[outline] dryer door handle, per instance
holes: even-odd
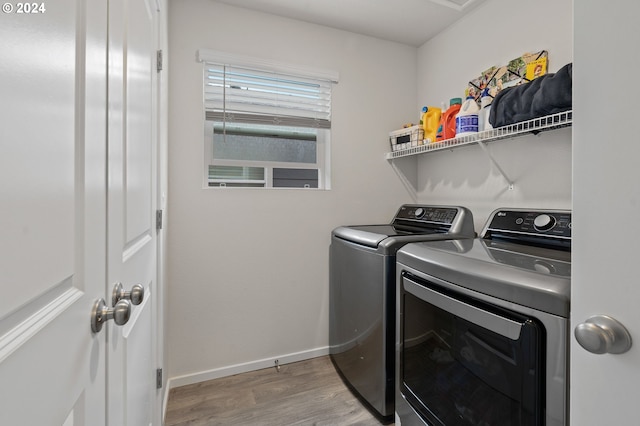
[[[402,282],[406,291],[423,300],[458,317],[462,318],[472,323],[480,326],[502,336],[515,341],[519,340],[523,324],[518,322],[479,308],[419,284],[407,278],[403,278]]]

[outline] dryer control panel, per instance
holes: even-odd
[[[521,241],[535,242],[537,239],[542,243],[552,240],[564,241],[570,244],[571,236],[571,211],[563,210],[543,210],[539,211],[512,209],[500,209],[493,212],[480,237],[489,239],[500,238]]]

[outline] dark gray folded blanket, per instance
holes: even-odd
[[[572,66],[570,62],[557,72],[541,76],[528,83],[502,90],[496,96],[491,106],[489,121],[494,128],[504,126],[572,109]]]

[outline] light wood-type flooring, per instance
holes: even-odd
[[[328,356],[308,360],[281,366],[279,373],[275,367],[175,388],[170,391],[166,413],[165,426],[192,425],[275,426],[304,425],[343,426],[341,425],[376,426],[384,424],[367,410],[363,404],[348,389],[336,371]]]

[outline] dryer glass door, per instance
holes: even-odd
[[[401,324],[400,389],[406,400],[428,424],[450,426],[535,426],[543,424],[544,405],[543,380],[544,329],[536,320],[443,289],[425,280],[405,275],[402,280],[401,297]]]

